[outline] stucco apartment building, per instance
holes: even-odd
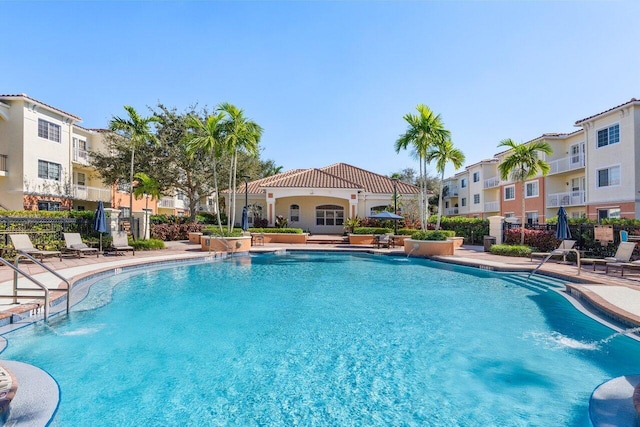
[[[108,206],[119,209],[125,218],[129,215],[129,195],[127,186],[119,188],[105,186],[89,163],[90,153],[104,149],[104,129],[87,129],[79,125],[81,118],[23,94],[13,95],[0,95],[0,209],[15,210],[94,210],[100,200]],[[176,214],[186,212],[186,203],[177,195],[173,197],[165,197],[158,201],[150,201],[149,206],[153,212]],[[134,200],[133,211],[141,211],[145,206],[146,200]]]
[[[524,193],[518,183],[500,180],[498,166],[511,152],[506,151],[495,154],[492,158],[473,164],[446,180],[445,214],[484,218],[495,215],[514,218],[521,222],[521,203],[524,196],[526,216],[524,220],[529,223],[542,223],[548,218],[556,215],[559,207],[563,205],[570,217],[580,218],[584,216],[590,219],[615,218],[640,218],[640,106],[640,101],[633,99],[622,104],[575,122],[576,131],[569,133],[553,133],[545,134],[529,142],[545,141],[553,148],[553,154],[542,157],[552,168],[547,176],[540,175],[526,182]]]

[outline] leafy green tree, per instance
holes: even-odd
[[[152,123],[157,122],[158,118],[154,116],[146,117],[142,117],[132,106],[123,106],[129,117],[123,118],[114,116],[109,123],[110,130],[124,137],[129,142],[130,152],[129,190],[130,198],[130,224],[133,224],[133,192],[132,185],[134,177],[135,161],[135,154],[136,150],[149,143],[154,143],[156,139],[151,128]]]
[[[457,169],[461,168],[465,162],[465,157],[461,150],[455,147],[450,139],[437,140],[431,147],[427,154],[427,162],[436,161],[436,170],[440,175],[437,222],[436,225],[436,230],[440,229],[440,225],[442,209],[442,205],[444,182],[444,176],[446,165],[450,163]]]
[[[161,198],[161,192],[158,181],[150,177],[146,174],[142,172],[139,172],[134,175],[134,177],[137,181],[133,191],[135,197],[138,199],[145,197],[145,210],[148,210],[149,199],[153,200]],[[145,221],[145,226],[143,236],[147,236],[147,225]]]
[[[419,160],[420,186],[420,220],[422,229],[426,229],[427,215],[428,191],[425,177],[427,166],[427,154],[431,146],[436,142],[448,139],[451,133],[445,129],[440,115],[437,115],[425,105],[420,104],[416,107],[418,115],[410,114],[406,114],[403,118],[408,123],[408,127],[404,134],[400,135],[399,139],[395,143],[395,150],[398,152],[411,146],[413,147],[413,156]]]
[[[223,103],[219,105],[218,110],[226,116],[222,124],[223,145],[224,149],[231,157],[230,161],[229,178],[230,202],[228,208],[228,231],[232,232],[234,223],[236,202],[237,174],[238,153],[242,152],[257,158],[259,153],[259,143],[263,130],[258,124],[244,116],[244,111],[229,103]]]
[[[510,139],[504,139],[499,143],[498,147],[506,147],[510,150],[510,154],[506,156],[498,166],[498,169],[502,180],[506,180],[510,179],[517,182],[520,182],[522,191],[521,195],[522,207],[521,245],[524,245],[526,212],[525,207],[525,181],[534,177],[540,173],[544,176],[550,171],[550,165],[545,161],[539,158],[539,153],[550,155],[554,152],[548,142],[540,141],[531,142],[527,144],[521,143],[517,143]]]
[[[188,137],[189,150],[193,156],[201,156],[210,158],[213,165],[213,171],[214,189],[216,196],[216,211],[219,228],[221,233],[223,232],[217,195],[219,194],[218,180],[216,166],[216,161],[223,148],[223,143],[222,126],[224,118],[224,113],[220,112],[209,115],[204,121],[196,116],[190,116],[187,120],[187,125],[192,128],[193,132]]]
[[[276,166],[275,161],[271,160],[267,160],[260,163],[261,170],[259,176],[261,178],[263,178],[276,175],[282,172],[284,166]]]

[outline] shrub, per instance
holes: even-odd
[[[155,250],[164,249],[165,246],[163,241],[157,239],[141,240],[139,239],[134,241],[129,241],[129,244],[135,248],[135,250]]]
[[[427,230],[425,231],[417,231],[412,234],[411,238],[415,240],[426,240],[439,241],[443,241],[447,240],[448,234],[441,230]]]
[[[304,231],[300,228],[249,228],[249,231],[253,233],[276,233],[297,234],[302,234],[303,232]]]
[[[225,237],[238,237],[242,236],[243,232],[242,228],[235,228],[230,232],[224,227],[221,232],[219,226],[210,225],[203,228],[203,235],[209,235]]]
[[[530,247],[532,247],[539,251],[546,252],[556,249],[561,242],[557,239],[556,239],[553,231],[534,230],[525,229],[525,235],[524,244]],[[521,228],[515,228],[513,229],[506,230],[504,243],[510,245],[519,245],[521,240]]]
[[[151,224],[150,234],[153,239],[158,239],[164,241],[187,240],[189,232],[201,232],[203,227],[199,224],[191,223],[181,223],[183,224],[174,223],[172,224]]]
[[[274,224],[276,228],[281,229],[286,228],[288,224],[288,220],[282,216],[278,215],[279,216],[276,216],[275,224]]]
[[[465,242],[472,244],[478,242],[482,242],[483,236],[488,235],[489,233],[489,221],[485,219],[475,218],[470,218],[458,216],[456,217],[441,217],[441,229],[446,230],[453,230],[456,236],[464,237]],[[435,224],[437,220],[437,216],[434,215],[429,218],[429,225]]]
[[[267,228],[269,223],[267,219],[260,218],[258,219],[254,219],[253,226],[256,228]]]
[[[390,233],[394,230],[391,228],[369,227],[355,227],[352,234],[385,234]]]
[[[530,247],[526,246],[518,245],[497,244],[490,247],[490,253],[496,255],[500,255],[518,257],[529,257],[532,251]]]
[[[400,230],[399,228],[397,234],[400,235],[411,235],[417,231],[419,231],[419,230],[412,228],[401,228]]]

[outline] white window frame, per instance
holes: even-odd
[[[478,193],[473,195],[473,201],[474,205],[480,204],[480,194]]]
[[[467,198],[463,197],[462,199],[461,197],[461,207],[466,207],[467,205]]]
[[[528,211],[526,212],[525,213],[525,224],[538,224],[539,222],[539,216],[538,211]],[[532,219],[531,223],[530,220],[529,222],[530,217],[531,214]],[[535,223],[533,220],[533,219],[535,219]]]
[[[515,193],[515,185],[508,185],[504,187],[503,196],[504,200],[507,201],[515,200],[516,198]],[[509,189],[513,190],[513,197],[511,198],[507,198],[507,190]]]
[[[617,122],[604,127],[600,128],[595,131],[595,135],[596,149],[603,148],[620,142],[620,126],[619,122]],[[599,145],[599,133],[605,130],[607,131],[607,143],[603,145]],[[617,126],[617,140],[611,143],[611,134],[610,130]]]
[[[38,159],[38,177],[39,179],[43,179],[57,181],[61,181],[62,175],[62,165],[58,163],[40,159]],[[40,168],[41,164],[46,164],[47,168],[47,177],[41,176],[40,172]],[[58,172],[57,177],[55,176],[51,177],[51,165],[56,165],[58,168]]]
[[[539,182],[538,180],[535,180],[531,181],[525,182],[525,198],[534,198],[539,197]],[[529,185],[535,185],[535,195],[528,195],[528,191]]]
[[[613,165],[606,167],[601,168],[596,170],[596,188],[600,188],[619,187],[621,184],[622,179],[621,164],[616,164],[618,165]],[[609,174],[608,181],[608,185],[600,185],[600,181],[599,179],[600,175],[600,171],[604,171],[605,170],[609,171],[608,176]],[[618,168],[618,182],[613,184],[611,182],[611,170]]]
[[[505,212],[504,216],[506,217],[504,218],[515,218],[515,213],[513,212]]]
[[[462,178],[461,181],[461,188],[466,188],[467,186],[467,180],[466,178]]]
[[[38,137],[49,140],[54,142],[61,143],[61,126],[58,124],[39,118],[38,119]]]
[[[300,208],[298,204],[291,204],[289,208],[289,221],[292,222],[299,222],[300,220]]]
[[[480,180],[480,173],[481,172],[477,171],[473,173],[473,180],[474,184],[475,182],[479,182]]]
[[[326,205],[320,205],[315,207],[315,226],[326,226],[330,227],[337,226],[344,226],[344,214],[345,210],[344,207],[337,205]],[[322,213],[322,215],[318,214]]]

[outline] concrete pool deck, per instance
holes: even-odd
[[[574,296],[588,302],[599,310],[630,325],[640,325],[640,276],[626,275],[622,277],[604,273],[604,269],[599,271],[583,270],[579,274],[576,266],[549,261],[538,271],[561,279],[578,280],[582,283],[567,284],[568,291]],[[200,244],[182,242],[168,242],[165,250],[153,251],[138,251],[135,256],[128,254],[123,256],[77,257],[50,258],[45,261],[47,265],[72,282],[95,273],[133,265],[181,260],[200,259],[211,257],[210,253],[201,251]],[[28,399],[24,402],[25,390],[38,390],[48,381],[47,394],[57,395],[57,387],[42,373],[7,360],[7,368],[17,370],[18,383],[24,393],[17,392],[12,420],[20,420],[14,425],[45,425],[53,415],[49,398],[34,416],[35,405]],[[486,270],[529,272],[539,264],[526,258],[518,258],[499,256],[484,252],[482,246],[464,246],[456,250],[453,256],[435,257],[441,261],[480,268]],[[272,252],[282,250],[365,252],[405,257],[404,248],[377,249],[371,246],[362,245],[309,243],[305,244],[268,244],[251,248],[251,253]],[[21,261],[20,267],[52,289],[66,286],[60,280],[33,263]],[[7,298],[0,298],[0,319],[11,320],[16,312],[25,308],[27,300],[22,300],[23,304],[17,305]],[[0,266],[0,295],[11,294],[13,273],[7,266]],[[22,325],[42,318],[41,311],[30,318],[19,321]],[[27,282],[21,278],[21,286],[27,286]]]

